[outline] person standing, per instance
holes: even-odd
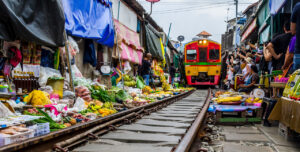
[[[294,70],[295,70],[299,68],[300,68],[300,61],[296,62],[296,59],[300,57],[300,2],[298,2],[295,6],[292,13],[291,18],[291,31],[293,35],[296,35],[296,40],[294,54],[294,68],[293,66]]]
[[[170,71],[171,83],[173,86],[174,82],[174,81],[176,70],[175,66],[174,68],[174,63],[171,63],[171,65],[169,71]]]
[[[267,49],[269,50],[272,55],[272,64],[273,70],[281,70],[282,67],[284,63],[285,55],[287,49],[289,44],[292,37],[292,34],[290,30],[290,22],[288,21],[289,22],[285,22],[284,27],[284,31],[286,32],[277,36],[267,45]]]
[[[152,55],[149,53],[147,53],[147,54],[142,61],[142,63],[141,74],[144,80],[146,85],[149,86],[149,83],[151,71],[151,61]]]

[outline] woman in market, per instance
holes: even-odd
[[[242,67],[242,76],[243,74],[242,81],[243,79],[245,83],[247,80],[248,80],[251,73],[251,66],[253,61],[252,58],[248,57],[247,58],[242,61],[244,61],[243,64],[245,65],[243,69]]]
[[[256,65],[251,65],[250,70],[251,68],[251,74],[250,72],[249,77],[245,82],[245,84],[240,84],[239,86],[239,90],[237,91],[241,92],[245,92],[249,93],[250,92],[255,88],[255,84],[258,83],[259,79],[258,73],[258,69],[257,69]]]

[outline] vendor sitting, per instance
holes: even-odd
[[[255,65],[251,65],[251,72],[249,77],[245,82],[245,84],[240,84],[239,86],[239,90],[237,91],[241,92],[245,92],[249,93],[250,92],[255,88],[255,84],[257,84],[259,80],[258,71],[257,67]]]

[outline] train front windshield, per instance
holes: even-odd
[[[187,60],[196,60],[197,58],[197,50],[187,50],[186,54],[187,56]]]

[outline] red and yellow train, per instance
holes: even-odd
[[[189,85],[195,86],[204,85],[218,85],[220,81],[221,69],[221,45],[218,43],[214,41],[206,39],[198,39],[200,40],[193,41],[185,45],[184,54],[185,58],[184,62],[185,66],[185,71],[187,83]]]

